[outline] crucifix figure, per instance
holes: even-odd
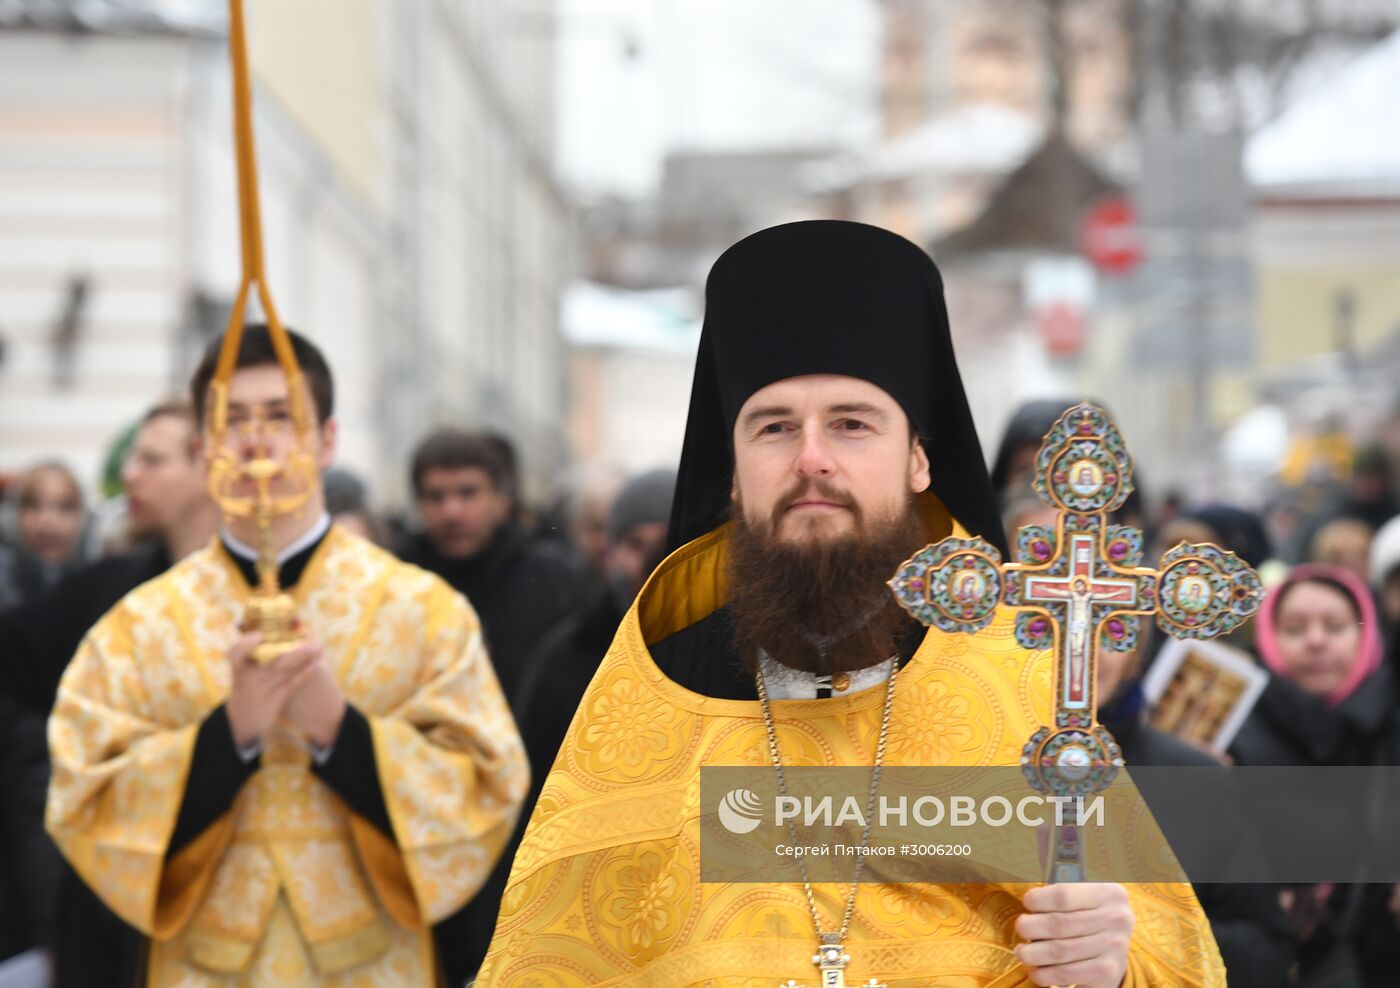
[[[816,988],[847,988],[844,972],[850,958],[844,951],[843,945],[829,938],[812,958],[812,963],[819,968],[820,978]],[[872,978],[858,988],[886,988],[888,987]],[[806,988],[794,980],[790,980],[782,984],[778,988]]]
[[[1097,721],[1095,687],[1097,656],[1102,648],[1125,652],[1137,647],[1139,616],[1154,616],[1164,632],[1178,638],[1205,639],[1234,630],[1257,611],[1263,593],[1256,573],[1233,554],[1209,544],[1179,544],[1164,555],[1158,570],[1140,567],[1143,551],[1141,531],[1110,523],[1107,515],[1121,507],[1132,490],[1132,462],[1117,427],[1100,407],[1084,402],[1066,411],[1047,434],[1037,457],[1034,484],[1038,495],[1060,513],[1055,527],[1027,526],[1017,534],[1015,563],[1003,563],[997,550],[982,539],[947,539],[925,548],[905,563],[889,583],[898,600],[917,620],[948,632],[976,632],[992,623],[998,604],[1017,609],[1015,635],[1022,648],[1054,651],[1054,706],[1048,723],[1034,733],[1023,748],[1021,766],[1032,789],[1057,796],[1085,796],[1109,786],[1124,763],[1117,743]],[[1047,882],[1085,880],[1079,828],[1056,826],[1047,871]]]
[[[1027,605],[1067,605],[1067,662],[1063,696],[1059,700],[1066,709],[1083,709],[1087,707],[1092,689],[1088,676],[1090,664],[1090,630],[1096,611],[1132,610],[1138,607],[1141,594],[1136,578],[1105,577],[1097,573],[1096,540],[1092,534],[1080,532],[1071,536],[1068,544],[1069,572],[1065,576],[1028,572],[1020,599]]]

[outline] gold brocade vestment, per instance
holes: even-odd
[[[442,581],[333,526],[292,591],[301,621],[323,645],[347,699],[369,720],[380,783],[395,837],[357,816],[311,770],[306,742],[283,723],[266,738],[261,766],[239,792],[230,811],[167,861],[199,724],[227,695],[230,674],[224,656],[235,640],[249,587],[217,541],[128,595],[91,630],[63,678],[49,730],[54,773],[47,808],[47,827],[76,870],[119,916],[152,938],[148,984],[154,988],[259,988],[300,984],[340,988],[423,988],[437,984],[429,926],[458,909],[486,879],[509,834],[528,783],[523,749],[486,654],[477,618],[465,601]]]
[[[770,765],[759,703],[698,696],[663,676],[647,646],[702,619],[724,602],[725,528],[679,549],[656,571],[627,615],[575,716],[516,855],[491,948],[477,983],[488,988],[569,988],[598,985],[638,988],[773,988],[789,979],[814,985],[814,931],[801,885],[709,884],[699,882],[700,766]],[[1023,744],[1051,707],[1051,654],[1026,652],[1017,645],[1006,615],[976,636],[931,631],[898,678],[885,765],[1017,766]],[[895,988],[1030,985],[1026,971],[1011,954],[1025,885],[864,885],[859,890],[847,947],[855,984],[873,977]],[[1136,922],[1125,983],[1129,986],[1224,986],[1226,976],[1208,923],[1185,876],[1180,883],[1129,886]],[[841,698],[775,702],[774,713],[786,765],[871,765],[884,695],[883,685]],[[846,886],[817,885],[817,904],[830,929],[840,917]],[[930,498],[935,538],[960,532]]]

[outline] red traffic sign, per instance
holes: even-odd
[[[1135,209],[1128,197],[1116,196],[1100,200],[1087,210],[1081,224],[1080,239],[1082,252],[1099,270],[1112,274],[1128,274],[1143,260],[1142,238],[1137,223]]]

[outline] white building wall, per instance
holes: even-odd
[[[380,502],[402,502],[404,467],[415,440],[438,421],[499,429],[518,441],[535,490],[545,486],[567,453],[563,429],[568,392],[558,310],[559,286],[565,274],[569,218],[550,177],[552,39],[519,31],[510,4],[430,1],[405,5],[374,0],[371,16],[355,18],[376,36],[363,41],[385,93],[364,110],[384,117],[370,128],[385,148],[379,159],[354,140],[355,161],[338,160],[343,148],[321,145],[301,119],[305,100],[280,101],[285,65],[264,81],[254,53],[258,150],[269,282],[281,316],[328,349],[337,377],[343,463],[366,476]],[[216,300],[231,301],[241,271],[225,42],[187,37],[72,37],[17,30],[0,33],[0,331],[10,346],[0,377],[0,472],[16,469],[42,455],[67,457],[89,481],[114,434],[152,402],[183,386],[200,344],[189,331],[189,299],[196,290]],[[94,277],[76,381],[67,391],[51,385],[49,337],[70,275],[85,269]]]
[[[417,244],[424,360],[419,370],[433,396],[424,415],[429,425],[447,423],[498,430],[517,442],[533,493],[547,487],[567,454],[564,432],[567,386],[558,312],[560,284],[565,275],[569,216],[548,172],[552,138],[552,40],[522,26],[520,13],[503,3],[464,4],[425,3],[415,11],[416,21],[402,25],[401,57],[413,59],[417,88],[403,87],[401,112],[413,117],[418,156],[399,163],[417,173],[418,189],[404,201],[420,218]],[[548,4],[531,10],[530,16],[548,16]]]
[[[179,108],[175,87],[185,56],[184,45],[167,39],[59,37],[29,32],[0,35],[0,331],[7,343],[6,362],[0,369],[0,471],[20,469],[42,456],[68,461],[87,485],[94,485],[105,448],[126,423],[172,387],[171,340],[179,320],[179,287],[185,276],[185,257],[178,247],[182,169]],[[69,278],[86,273],[91,282],[71,387],[58,387],[53,378],[52,332],[63,307]]]
[[[572,414],[589,422],[593,448],[580,451],[582,457],[593,463],[619,468],[628,476],[656,467],[677,467],[682,447],[695,363],[695,353],[616,348],[582,348],[574,355],[575,392],[581,403]]]

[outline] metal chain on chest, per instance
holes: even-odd
[[[853,916],[857,890],[870,840],[882,766],[886,748],[898,667],[898,655],[890,658],[890,672],[887,681],[881,723],[873,767],[860,854],[857,858],[839,930],[835,934],[823,932],[819,913],[803,856],[797,858],[809,909],[819,941],[826,942],[844,942]],[[786,798],[788,794],[772,711],[760,662],[757,669],[756,684],[763,713],[770,755],[776,774],[780,794]],[[787,826],[793,844],[797,843],[795,827],[789,819]]]

